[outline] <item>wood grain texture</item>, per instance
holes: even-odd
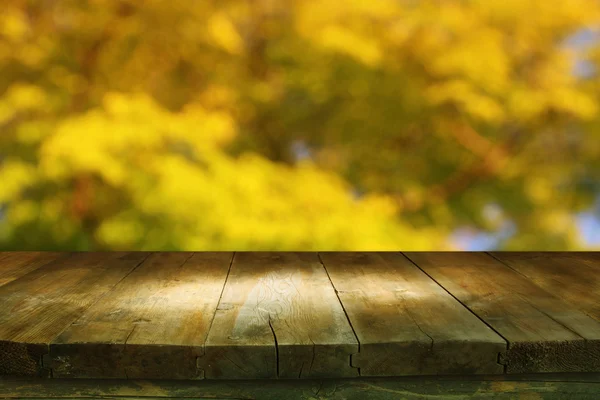
[[[499,353],[506,350],[506,342],[402,255],[398,253],[320,253],[321,257],[361,344],[359,354],[353,358],[353,365],[360,368],[361,376],[381,376],[502,373],[504,367],[497,362]]]
[[[3,259],[9,258],[14,256],[18,256],[19,257],[33,254],[37,254],[41,252],[23,251],[0,251],[0,261],[5,260]]]
[[[50,345],[51,368],[55,377],[99,378],[190,379],[202,379],[204,374],[196,366],[196,359],[203,354],[204,343],[225,282],[233,253],[202,253],[168,252],[153,254],[125,279],[120,282],[103,300],[91,307]]]
[[[405,253],[408,258],[399,253],[322,253],[323,266],[317,253],[237,253],[230,268],[233,253],[76,253],[0,252],[0,341],[0,389],[5,376],[49,376],[52,367],[56,378],[200,379],[205,378],[234,379],[258,378],[307,379],[365,376],[501,373],[503,364],[508,375],[537,372],[600,372],[600,336],[599,303],[600,253]],[[360,395],[353,389],[345,393],[351,397]]]
[[[0,286],[9,283],[30,272],[61,257],[66,257],[66,253],[52,252],[5,252],[0,254]]]
[[[476,376],[367,378],[315,380],[311,379],[300,380],[220,381],[210,380],[191,382],[177,381],[102,380],[70,379],[37,381],[9,380],[0,385],[0,398],[11,399],[147,399],[213,399],[308,400],[462,400],[479,399],[510,400],[597,400],[600,392],[600,376],[550,376],[544,374],[540,376]]]
[[[358,351],[358,344],[329,280],[315,253],[237,253],[234,260],[206,345],[206,355],[202,361],[208,378],[227,378],[234,379],[277,378],[344,377],[357,376],[358,371],[350,366],[350,356]]]
[[[46,367],[42,368],[41,356],[48,352],[48,344],[61,332],[80,316],[83,311],[109,290],[128,273],[139,264],[140,260],[133,258],[119,259],[128,253],[76,253],[64,258],[60,258],[17,279],[0,287],[0,299],[2,303],[0,310],[0,375],[42,375],[50,373]]]
[[[600,322],[600,257],[595,253],[584,253],[580,252],[570,253],[545,253],[537,252],[533,253],[511,252],[492,252],[492,256],[526,277],[539,286]]]
[[[550,293],[541,288],[525,277],[485,253],[404,253],[422,269],[505,338],[509,343],[509,347],[503,360],[509,373],[558,372],[600,372],[600,325],[597,321]]]

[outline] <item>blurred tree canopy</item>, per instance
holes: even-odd
[[[440,250],[453,247],[448,236],[461,227],[496,233],[511,223],[515,232],[500,243],[502,249],[570,250],[584,247],[572,214],[589,208],[600,193],[600,81],[595,73],[600,60],[600,39],[578,47],[569,43],[578,32],[598,32],[600,5],[596,0],[549,1],[545,0],[207,0],[203,1],[125,0],[3,0],[0,16],[0,247],[4,249],[279,250]]]

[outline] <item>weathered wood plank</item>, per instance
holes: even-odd
[[[27,251],[0,251],[0,261],[7,258],[14,256],[21,256],[33,253],[33,252]],[[37,252],[35,252],[35,253],[39,253]]]
[[[0,397],[7,399],[147,399],[223,399],[300,400],[421,400],[429,399],[452,400],[486,399],[515,400],[597,400],[600,389],[600,376],[549,376],[545,374],[541,376],[483,376],[366,378],[315,380],[311,379],[301,380],[220,381],[210,380],[192,382],[156,381],[75,380],[69,379],[37,381],[3,381],[0,387]]]
[[[492,252],[492,256],[528,278],[537,285],[599,321],[600,321],[600,259],[594,260],[594,253],[553,253]]]
[[[350,355],[358,351],[358,344],[327,276],[315,253],[237,253],[206,344],[206,355],[201,361],[206,369],[206,377],[237,379],[272,378],[336,377],[358,376],[358,371],[350,366]]]
[[[509,373],[558,372],[600,372],[600,324],[589,316],[536,285],[531,281],[485,253],[422,253],[404,253],[422,269],[505,338],[510,343],[504,359]]]
[[[379,376],[502,373],[504,367],[497,362],[499,353],[506,350],[506,342],[402,255],[398,253],[320,253],[321,257],[341,300],[360,342],[360,353],[352,359],[353,366],[360,367],[361,376]]]
[[[118,259],[128,253],[75,253],[69,257],[56,260],[17,279],[0,287],[0,300],[2,304],[0,311],[0,375],[41,375],[49,373],[48,368],[42,368],[41,357],[48,352],[48,344],[88,307],[109,290],[141,261],[136,259]]]
[[[4,285],[17,279],[22,276],[55,260],[61,257],[67,257],[68,255],[64,253],[54,252],[10,252],[6,253],[0,253],[0,286]]]
[[[204,343],[231,263],[233,253],[198,253],[171,252],[153,254],[109,293],[104,300],[91,307],[50,345],[51,368],[55,377],[171,379],[203,379],[202,371],[196,368],[196,359],[203,354]]]

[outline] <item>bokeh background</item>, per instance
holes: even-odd
[[[559,250],[600,249],[600,77],[600,3],[596,0],[287,0],[144,0],[2,0],[0,16],[0,249],[133,250]]]

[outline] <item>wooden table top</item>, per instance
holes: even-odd
[[[238,252],[99,252],[77,253],[43,252],[0,252],[0,376],[25,377],[139,379],[305,379],[409,376],[600,372],[600,253],[414,252],[405,253],[309,252]]]

